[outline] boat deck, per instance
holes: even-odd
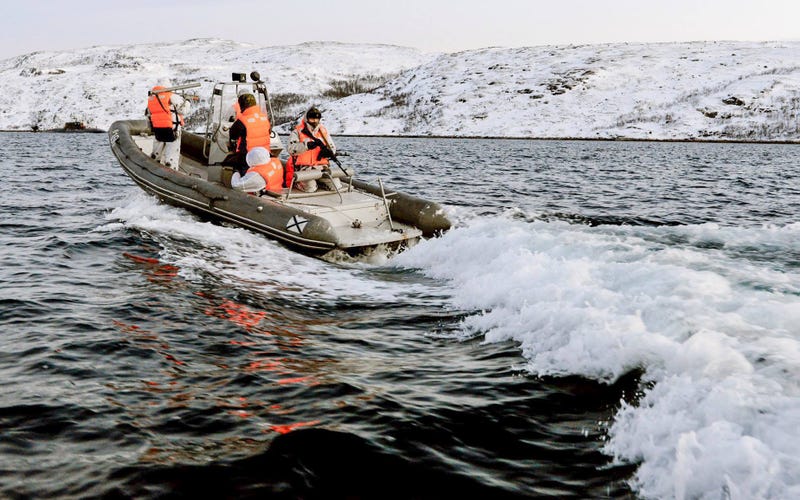
[[[374,239],[375,235],[369,235],[373,230],[401,232],[412,238],[420,236],[422,231],[409,225],[389,221],[386,204],[382,198],[354,188],[342,178],[342,187],[338,192],[320,188],[316,192],[308,193],[294,189],[290,193],[282,192],[267,192],[262,195],[274,202],[293,207],[310,214],[323,217],[340,230],[351,232],[348,239],[353,241],[355,246],[364,238],[370,237]],[[184,174],[221,185],[221,168],[217,166],[208,166],[192,158],[182,155],[179,170]],[[153,136],[134,136],[134,141],[144,153],[149,155],[152,150]],[[387,193],[388,198],[392,195]]]

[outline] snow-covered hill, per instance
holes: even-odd
[[[342,130],[355,134],[401,134],[479,136],[681,139],[702,138],[761,140],[800,140],[797,114],[800,107],[800,43],[767,43],[699,42],[675,44],[626,44],[510,49],[491,48],[445,55],[408,72],[371,94],[353,96],[329,105]]]
[[[299,113],[309,105],[331,100],[322,96],[333,84],[358,80],[371,87],[397,75],[402,71],[430,61],[436,55],[409,48],[372,44],[345,44],[333,42],[314,42],[291,46],[261,47],[218,39],[194,39],[179,43],[114,46],[99,46],[68,52],[37,52],[0,61],[0,130],[20,130],[60,128],[67,122],[80,121],[93,128],[106,128],[117,119],[143,117],[148,90],[155,84],[168,82],[173,85],[194,82],[202,83],[202,88],[192,90],[201,100],[194,108],[189,124],[190,128],[205,127],[205,118],[202,110],[207,103],[214,83],[229,80],[233,72],[259,71],[275,101],[288,103],[286,107],[289,114]]]
[[[230,78],[232,72],[260,71],[284,117],[295,115],[313,103],[323,105],[326,125],[336,134],[672,139],[700,139],[800,141],[800,42],[711,42],[493,48],[446,54],[434,54],[397,46],[316,42],[292,46],[260,47],[216,39],[198,39],[174,44],[94,47],[70,52],[33,53],[0,62],[0,129],[58,128],[68,121],[81,121],[92,127],[105,128],[116,119],[142,116],[147,90],[155,83],[168,79],[174,84],[196,81],[203,83],[191,127],[197,129],[203,122],[202,108],[213,82]],[[340,98],[343,89],[365,91]]]

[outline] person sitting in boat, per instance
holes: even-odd
[[[246,160],[247,153],[257,147],[262,147],[269,151],[270,145],[270,123],[268,117],[258,106],[255,96],[251,93],[244,93],[239,96],[237,101],[241,111],[238,117],[231,127],[229,133],[229,154],[222,164],[232,166],[243,177],[248,167]]]
[[[154,136],[151,156],[162,164],[175,170],[179,170],[181,134],[184,123],[184,115],[189,111],[189,101],[178,94],[164,90],[168,87],[161,85],[155,85],[149,93],[148,104],[145,114],[149,119]]]
[[[286,175],[290,179],[295,169],[304,170],[313,168],[322,169],[329,165],[329,158],[334,157],[336,152],[336,147],[327,130],[321,123],[322,113],[317,107],[311,107],[300,122],[292,131],[289,138],[287,150],[290,156],[287,162]],[[316,180],[310,180],[294,184],[298,189],[305,192],[315,192],[318,188]],[[321,185],[330,190],[341,188],[341,183],[338,178],[334,178],[332,184],[330,179],[321,179]]]
[[[249,168],[243,177],[239,172],[234,172],[231,178],[231,188],[257,194],[264,190],[280,192],[283,184],[283,168],[279,159],[271,157],[269,151],[263,147],[254,147],[246,155],[246,161]]]

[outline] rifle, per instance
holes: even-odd
[[[165,88],[156,90],[148,90],[148,96],[157,94],[165,92],[171,92],[184,89],[200,87],[202,85],[196,81],[192,83],[184,84]]]
[[[192,83],[184,84],[165,88],[157,90],[148,90],[148,96],[155,95],[166,92],[170,92],[192,88],[200,87],[201,84],[197,82]],[[199,97],[195,95],[188,95],[180,93],[178,94],[187,99],[193,101],[199,101]]]
[[[325,134],[321,134],[322,140],[324,148],[331,154],[327,155],[329,159],[333,160],[346,176],[348,176],[347,171],[343,167],[341,163],[338,159],[336,153],[331,149],[326,137]],[[303,133],[308,136],[317,139],[310,131],[307,124],[304,124]],[[326,150],[322,150],[321,153]]]

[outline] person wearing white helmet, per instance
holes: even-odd
[[[271,157],[269,151],[263,147],[255,147],[246,154],[246,161],[249,168],[243,177],[238,171],[234,172],[231,178],[231,187],[238,190],[257,194],[264,190],[280,192],[283,182],[283,169],[279,159]]]

